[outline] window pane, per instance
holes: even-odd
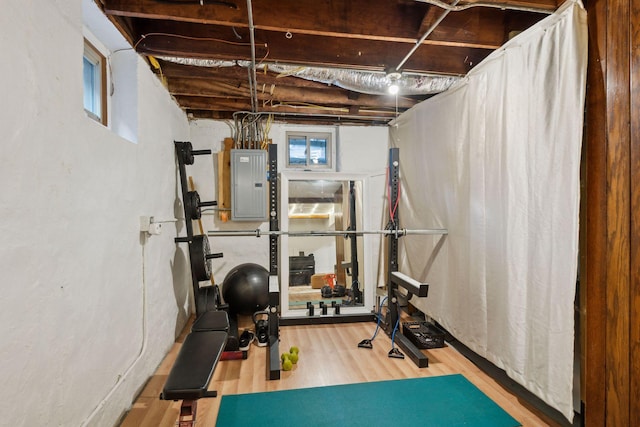
[[[84,108],[89,111],[97,115],[94,106],[96,105],[95,94],[96,90],[95,89],[96,83],[95,78],[96,70],[96,65],[84,57],[83,60],[83,66],[84,104]]]
[[[288,163],[291,165],[306,165],[306,137],[289,136],[288,149]]]
[[[83,58],[83,104],[88,116],[99,122],[106,125],[106,111],[103,111],[104,107],[103,103],[106,99],[105,70],[104,66],[106,59],[93,45],[85,39]]]
[[[313,138],[313,137],[309,139],[310,153],[309,159],[311,165],[327,165],[327,139],[323,138]]]

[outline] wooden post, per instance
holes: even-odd
[[[589,57],[586,126],[586,144],[583,183],[586,188],[586,223],[581,226],[582,233],[586,233],[584,248],[585,273],[581,278],[581,290],[585,295],[584,349],[585,355],[583,394],[585,409],[583,416],[586,426],[640,426],[640,420],[637,415],[640,410],[640,118],[637,113],[640,106],[640,5],[637,0],[595,0],[587,2],[589,25]]]
[[[231,186],[230,179],[231,175],[230,168],[230,152],[234,144],[234,140],[231,138],[224,138],[224,150],[218,153],[218,197],[219,219],[224,222],[228,221],[230,218],[230,213],[227,209],[231,209]]]

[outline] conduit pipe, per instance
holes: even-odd
[[[457,2],[450,4],[444,2],[440,0],[414,0],[416,1],[430,4],[449,11],[461,11],[475,7],[481,7],[498,8],[502,10],[513,10],[530,12],[544,14],[552,14],[556,10],[551,10],[540,8],[521,6],[505,3],[488,3],[476,2],[463,5],[457,6]]]
[[[443,14],[427,29],[425,33],[416,43],[409,53],[403,59],[394,70],[389,70],[392,72],[400,72],[401,68],[417,49],[435,29],[450,12],[455,11],[460,11],[475,7],[483,7],[498,8],[504,10],[514,10],[538,13],[549,14],[554,12],[546,9],[512,5],[504,3],[473,3],[457,6],[459,0],[455,0],[450,4],[444,2],[440,0],[414,0],[416,1],[430,4],[444,9]]]
[[[401,68],[426,39],[435,29],[442,21],[452,10],[445,9],[441,15],[435,22],[431,24],[422,37],[416,42],[414,46],[410,51],[395,68],[394,70],[391,70],[391,72],[400,72]],[[451,5],[451,6],[455,7],[460,0],[454,0]]]
[[[256,69],[255,48],[254,25],[252,11],[252,0],[247,0],[248,17],[250,38],[251,52],[250,82],[251,97],[252,109],[253,112],[257,112],[258,101],[257,94],[257,82]]]

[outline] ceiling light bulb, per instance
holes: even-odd
[[[392,71],[394,72],[388,72],[386,77],[389,83],[388,88],[388,92],[393,95],[397,94],[399,91],[399,87],[398,82],[401,78],[401,73],[397,71]]]

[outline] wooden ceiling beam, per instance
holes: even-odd
[[[252,6],[257,62],[275,63],[308,67],[327,67],[357,70],[383,71],[396,67],[442,13],[442,9],[419,0],[359,0],[303,2],[299,0],[255,0]],[[95,0],[140,54],[231,61],[248,61],[252,58],[246,0],[227,0],[215,3],[209,0]],[[464,75],[507,40],[510,31],[524,30],[547,15],[539,13],[475,7],[462,11],[449,13],[404,64],[403,71],[410,72]],[[280,76],[275,73],[257,71],[259,110],[302,122],[305,114],[324,117],[318,120],[352,120],[357,123],[384,123],[429,96],[399,97],[397,106],[394,98],[357,93],[334,86],[291,76]],[[251,110],[248,69],[240,66],[210,68],[190,65],[183,65],[160,59],[160,73],[167,79],[169,90],[190,117],[213,118],[231,118],[234,112]],[[496,4],[509,4],[552,11],[564,0],[481,0]],[[470,4],[479,0],[461,0],[460,5]]]
[[[335,39],[304,35],[287,39],[281,35],[270,32],[256,32],[256,55],[258,62],[263,61],[314,66],[323,66],[356,69],[365,69],[381,71],[394,66],[406,55],[405,44],[399,46],[395,43],[371,40]],[[148,21],[143,24],[139,23],[137,30],[143,35],[135,45],[137,51],[143,54],[226,60],[250,60],[250,47],[245,43],[230,43],[230,34],[220,34],[220,27],[185,28],[168,23],[164,25]],[[469,63],[477,64],[492,51],[488,49],[424,44],[411,57],[403,68],[406,71],[440,73],[459,75],[466,74],[470,69]]]
[[[541,19],[541,15],[522,12],[507,12],[495,9],[486,9],[482,10],[473,10],[456,13],[450,13],[438,26],[423,44],[493,49],[500,47],[506,40],[504,35],[512,29],[504,29],[506,15],[512,18],[507,22],[516,22],[523,21],[529,23],[536,22]],[[135,22],[148,28],[130,36],[136,43],[145,32],[158,32],[178,34],[204,34],[213,32],[221,39],[234,43],[249,43],[249,30],[245,28],[238,28],[215,24],[206,24],[171,20],[165,21],[137,18]],[[301,36],[346,39],[356,42],[359,40],[398,43],[399,48],[408,52],[423,34],[428,26],[427,21],[422,19],[413,37],[349,37],[339,34],[324,34],[320,32],[291,32],[288,36],[286,31],[256,27],[257,32],[262,30],[273,34],[272,39],[293,39]],[[453,32],[447,29],[454,29]]]
[[[429,6],[419,2],[396,2],[385,0],[354,0],[347,2],[332,2],[318,1],[311,4],[297,0],[262,0],[253,2],[252,11],[255,28],[283,33],[321,35],[334,37],[361,38],[394,41],[415,39],[420,22],[419,18]],[[246,1],[235,1],[237,9],[211,4],[188,3],[174,4],[150,0],[103,0],[105,13],[109,15],[162,20],[171,20],[232,27],[239,29],[248,29],[248,16]]]
[[[320,36],[414,43],[422,34],[423,17],[428,9],[442,11],[442,9],[417,1],[362,0],[345,2],[330,2],[318,1],[311,4],[294,0],[261,0],[253,3],[252,9],[255,29],[294,35],[319,35]],[[165,3],[154,0],[103,0],[105,13],[115,16],[178,21],[232,27],[237,30],[248,28],[248,16],[245,1],[236,1],[237,9],[213,4],[185,3],[177,4]],[[495,8],[472,8],[462,11],[450,13],[446,20],[451,21],[450,26],[459,27],[459,21],[468,21],[479,13],[489,20],[483,19],[477,27],[467,28],[466,33],[475,32],[471,36],[477,44],[485,44],[496,43],[496,36],[502,36],[503,30],[497,34],[488,32],[490,22],[501,21],[498,17],[506,12]],[[557,7],[555,0],[510,0],[499,2],[494,0],[488,2],[538,8],[554,11]],[[499,40],[498,46],[505,40]]]
[[[347,116],[340,114],[297,114],[297,112],[288,113],[280,111],[281,112],[270,112],[273,116],[275,122],[294,124],[321,125],[334,125],[337,123],[346,125],[383,126],[387,126],[388,122],[395,117],[377,116],[371,117]],[[189,110],[188,114],[191,119],[233,120],[233,112],[223,111]]]
[[[235,112],[251,111],[251,103],[238,99],[231,99],[211,104],[206,103],[206,100],[197,100],[196,97],[177,97],[178,102],[187,112],[202,111],[228,112],[232,114]],[[258,112],[263,113],[300,113],[322,115],[351,115],[348,108],[337,106],[333,107],[329,106],[323,107],[313,106],[301,104],[297,105],[293,104],[279,104],[259,103]],[[396,117],[396,112],[393,110],[386,110],[382,109],[374,110],[359,109],[358,116],[364,118],[374,118],[385,117],[390,119]]]

